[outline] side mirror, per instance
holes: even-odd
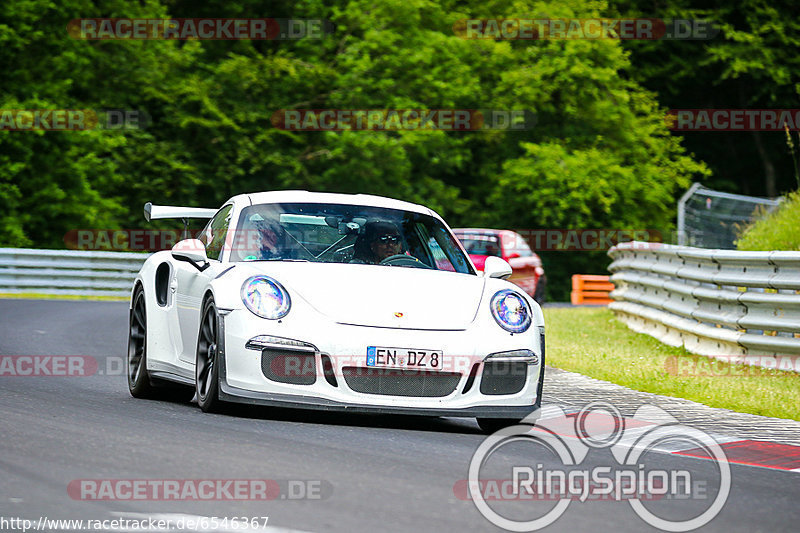
[[[185,239],[175,244],[172,249],[171,254],[177,260],[188,262],[200,271],[205,270],[209,265],[205,246],[202,241],[195,239]]]
[[[488,256],[484,264],[484,276],[486,277],[504,279],[508,278],[512,273],[512,269],[508,262],[498,257],[492,256]]]
[[[515,259],[520,257],[520,254],[515,252],[514,252],[510,254],[509,253],[508,259]]]

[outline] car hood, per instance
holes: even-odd
[[[479,276],[415,268],[371,265],[297,262],[271,262],[258,269],[254,263],[247,266],[261,273],[270,275],[283,284],[292,298],[301,297],[320,313],[339,323],[366,326],[434,330],[464,330],[474,320],[483,294],[485,280]]]

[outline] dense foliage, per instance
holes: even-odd
[[[673,0],[661,3],[648,0],[610,0],[611,8],[623,16],[635,17],[644,12],[659,18],[703,19],[714,21],[721,31],[717,37],[710,40],[624,41],[624,47],[632,52],[632,77],[658,94],[659,102],[668,108],[739,109],[798,109],[800,87],[797,74],[800,70],[800,4],[795,0]],[[709,166],[713,174],[703,183],[712,188],[752,195],[774,197],[800,186],[794,177],[798,162],[788,149],[783,132],[690,132],[685,134],[684,146]]]
[[[764,7],[755,0],[744,2],[758,13],[742,18],[727,3],[713,9],[728,25],[719,42],[645,43],[640,45],[611,40],[471,41],[454,34],[454,21],[480,17],[598,17],[620,13],[657,16],[647,2],[562,1],[304,0],[296,2],[252,0],[193,2],[186,0],[6,0],[0,10],[0,109],[140,109],[150,115],[150,126],[140,130],[67,132],[0,132],[0,246],[63,247],[63,235],[75,228],[142,228],[141,207],[145,201],[212,207],[238,192],[291,188],[386,195],[425,204],[437,210],[450,224],[525,229],[554,228],[672,228],[676,198],[692,182],[711,175],[706,165],[683,150],[681,137],[670,133],[663,119],[666,107],[703,107],[696,94],[720,94],[714,104],[744,86],[744,97],[726,107],[796,100],[796,19],[791,6]],[[337,25],[334,33],[320,40],[272,41],[99,41],[70,39],[66,22],[79,17],[161,17],[271,17],[328,19]],[[273,127],[269,120],[275,110],[297,108],[402,108],[521,109],[535,111],[538,123],[532,130],[515,132],[288,132]],[[565,298],[569,273],[602,272],[608,260],[603,253],[555,252],[544,255],[555,296]],[[729,150],[706,133],[693,149],[721,168]],[[741,176],[721,170],[713,184],[737,191]],[[768,34],[756,32],[753,17],[781,26]],[[762,181],[756,173],[742,178]]]
[[[739,250],[754,250],[758,251],[787,250],[800,251],[800,191],[796,191],[788,195],[778,208],[761,219],[744,229],[743,234],[736,243]]]

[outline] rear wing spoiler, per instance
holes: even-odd
[[[208,219],[212,218],[218,209],[166,206],[154,205],[149,202],[144,205],[144,216],[147,221],[158,219]]]

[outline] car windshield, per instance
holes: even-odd
[[[502,257],[499,241],[497,235],[479,234],[459,234],[458,237],[467,252],[472,255],[480,255]]]
[[[231,246],[231,261],[303,261],[333,263],[348,263],[414,267],[474,274],[472,267],[449,231],[438,219],[424,214],[401,210],[358,205],[311,203],[257,204],[243,208]]]

